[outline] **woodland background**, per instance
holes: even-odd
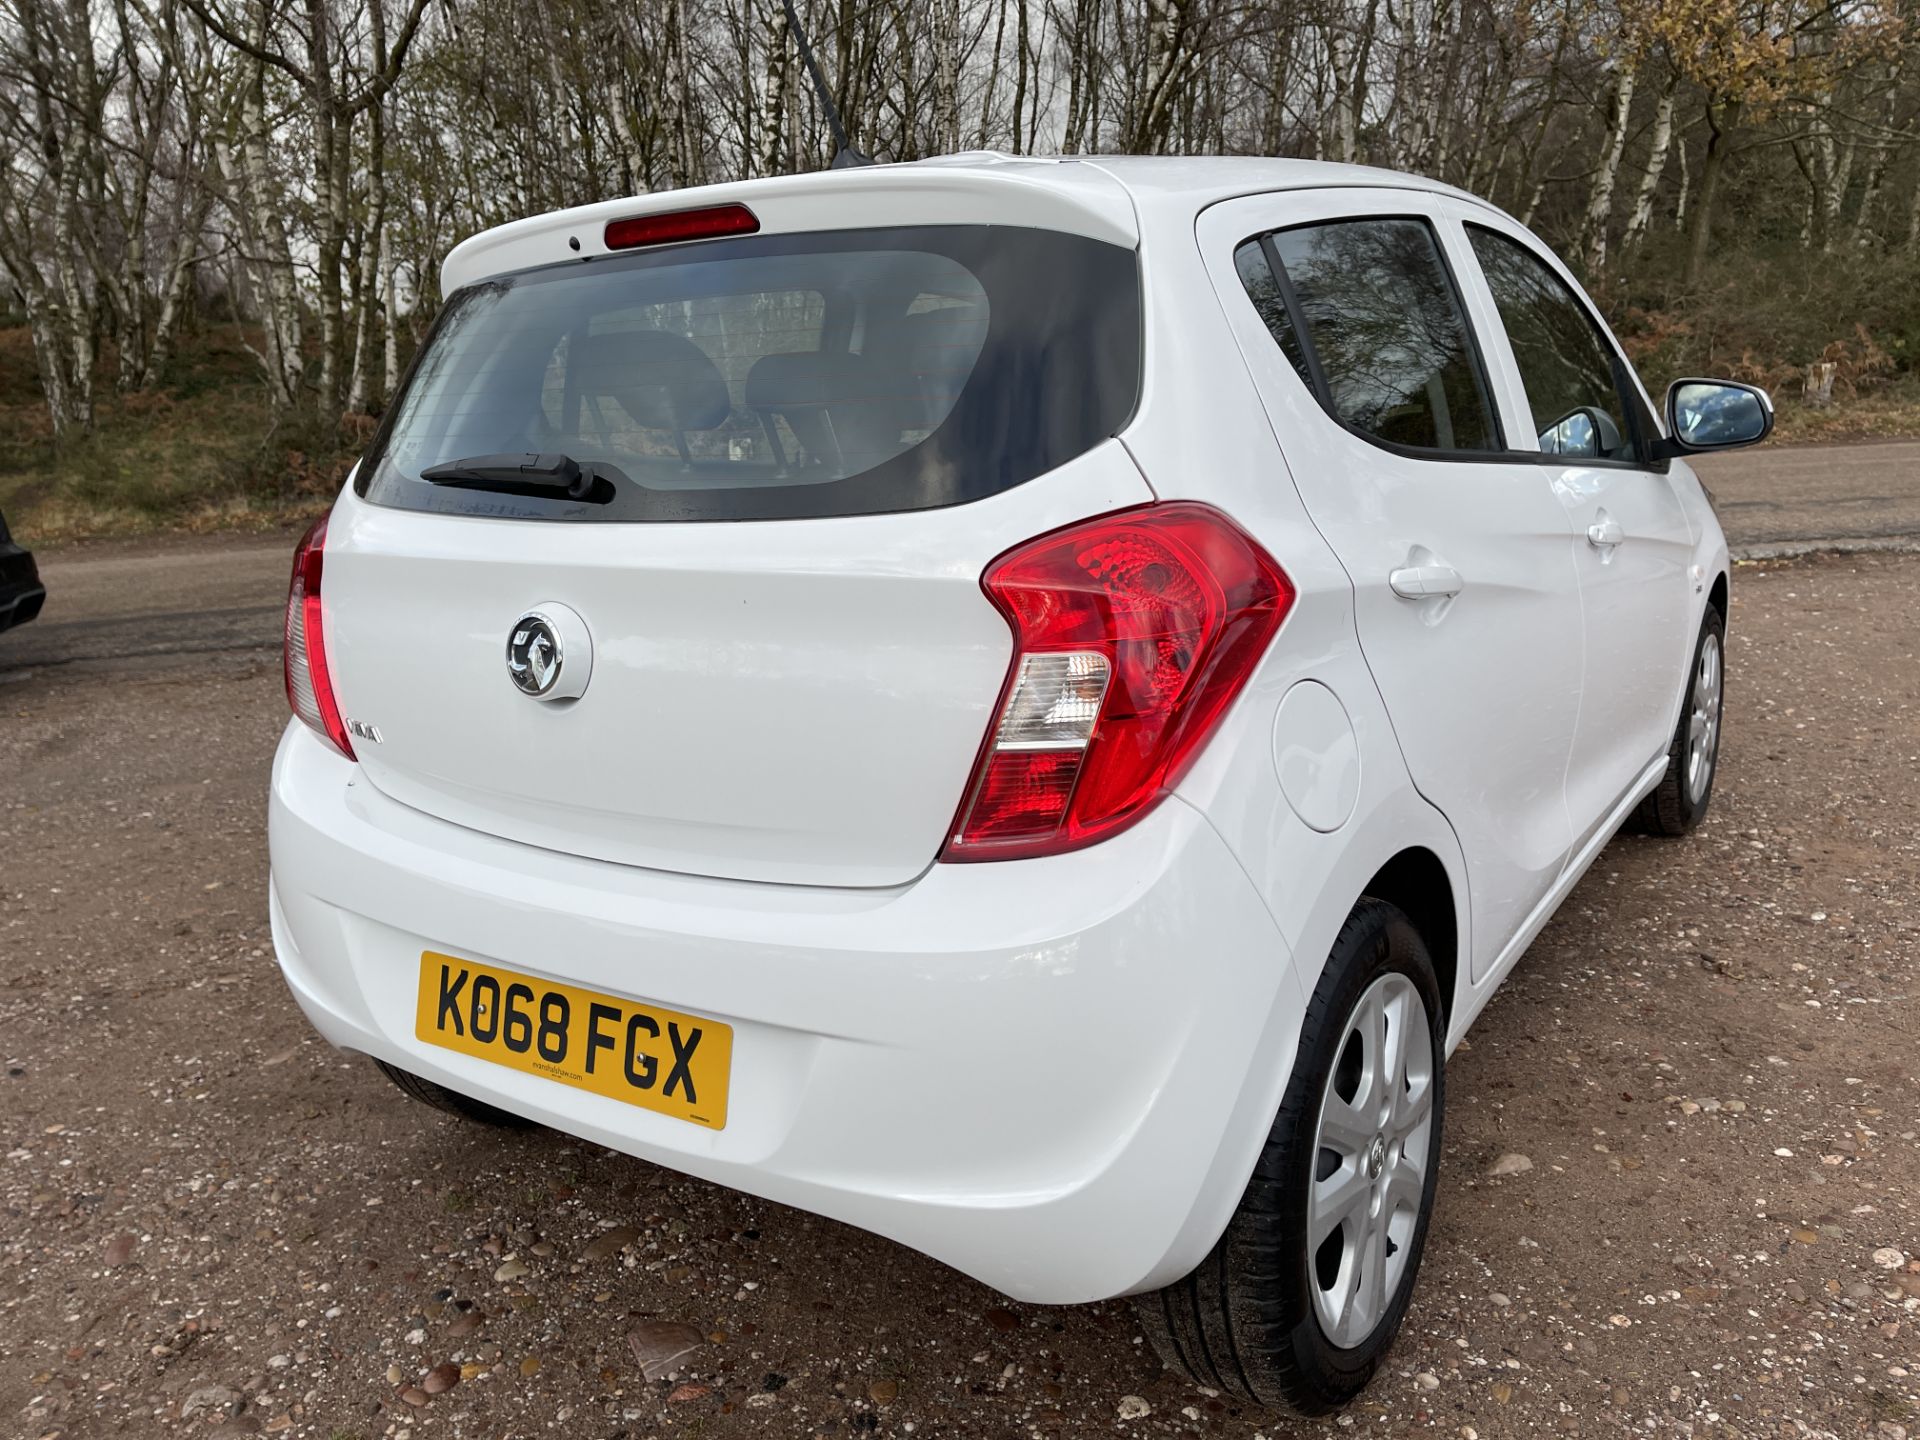
[[[273,522],[330,498],[438,305],[438,260],[466,234],[529,213],[626,194],[825,166],[835,146],[778,0],[0,0],[0,505],[31,538],[151,526]],[[1772,385],[1783,402],[1783,435],[1920,432],[1920,0],[799,0],[798,10],[856,146],[884,160],[986,147],[1019,153],[1259,153],[1360,161],[1429,174],[1490,198],[1538,230],[1584,276],[1653,388],[1680,371],[1724,373]],[[1796,401],[1808,365],[1836,364],[1835,405],[1818,411]]]

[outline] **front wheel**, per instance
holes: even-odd
[[[1710,605],[1705,610],[1679,721],[1669,747],[1667,767],[1658,786],[1643,800],[1632,816],[1631,828],[1643,833],[1671,837],[1685,835],[1699,824],[1709,808],[1717,767],[1723,705],[1725,623],[1717,609]]]
[[[1444,1094],[1444,1011],[1434,968],[1422,938],[1400,910],[1382,901],[1362,898],[1340,932],[1307,1012],[1293,1076],[1250,1183],[1218,1244],[1192,1276],[1139,1300],[1143,1325],[1165,1364],[1200,1383],[1262,1405],[1284,1404],[1309,1415],[1343,1406],[1365,1387],[1396,1335],[1408,1305],[1428,1230],[1440,1152]]]

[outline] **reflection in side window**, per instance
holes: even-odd
[[[1471,224],[1466,229],[1508,336],[1543,453],[1574,457],[1627,460],[1636,458],[1632,434],[1615,377],[1613,353],[1577,297],[1542,260],[1506,236]]]
[[[1245,241],[1235,252],[1236,269],[1245,288],[1257,311],[1279,345],[1285,357],[1308,387],[1313,389],[1313,381],[1277,279],[1267,258],[1262,240]]]
[[[1342,221],[1279,231],[1269,238],[1295,307],[1263,301],[1264,286],[1278,282],[1263,255],[1240,261],[1242,280],[1284,350],[1303,375],[1315,360],[1323,382],[1321,401],[1348,426],[1387,442],[1416,449],[1483,451],[1497,447],[1489,403],[1482,387],[1462,309],[1429,226],[1417,218],[1384,218]],[[1292,331],[1296,321],[1304,331],[1304,348]]]

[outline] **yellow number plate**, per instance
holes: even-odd
[[[415,1035],[422,1041],[718,1130],[725,1126],[732,1032],[726,1024],[543,980],[429,951],[421,956]]]

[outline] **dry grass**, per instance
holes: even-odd
[[[1835,403],[1826,408],[1806,407],[1791,390],[1775,395],[1778,407],[1774,443],[1797,444],[1848,441],[1879,438],[1920,438],[1920,376],[1909,375],[1899,382],[1847,398],[1836,390]]]
[[[1666,237],[1596,291],[1634,363],[1657,399],[1670,377],[1714,374],[1768,387],[1778,405],[1777,440],[1788,443],[1920,436],[1920,256],[1905,251],[1814,254],[1795,246],[1731,250],[1719,258],[1702,286],[1690,291],[1673,282],[1683,263],[1674,237]],[[1816,410],[1801,400],[1809,367],[1822,361],[1834,364],[1833,405]]]
[[[323,509],[340,487],[359,440],[308,420],[276,419],[268,406],[252,358],[234,327],[220,327],[192,338],[164,384],[146,392],[118,396],[107,378],[97,393],[95,432],[89,439],[56,447],[38,384],[29,336],[23,328],[0,329],[0,504],[14,530],[31,542],[171,530],[187,531],[272,528]]]

